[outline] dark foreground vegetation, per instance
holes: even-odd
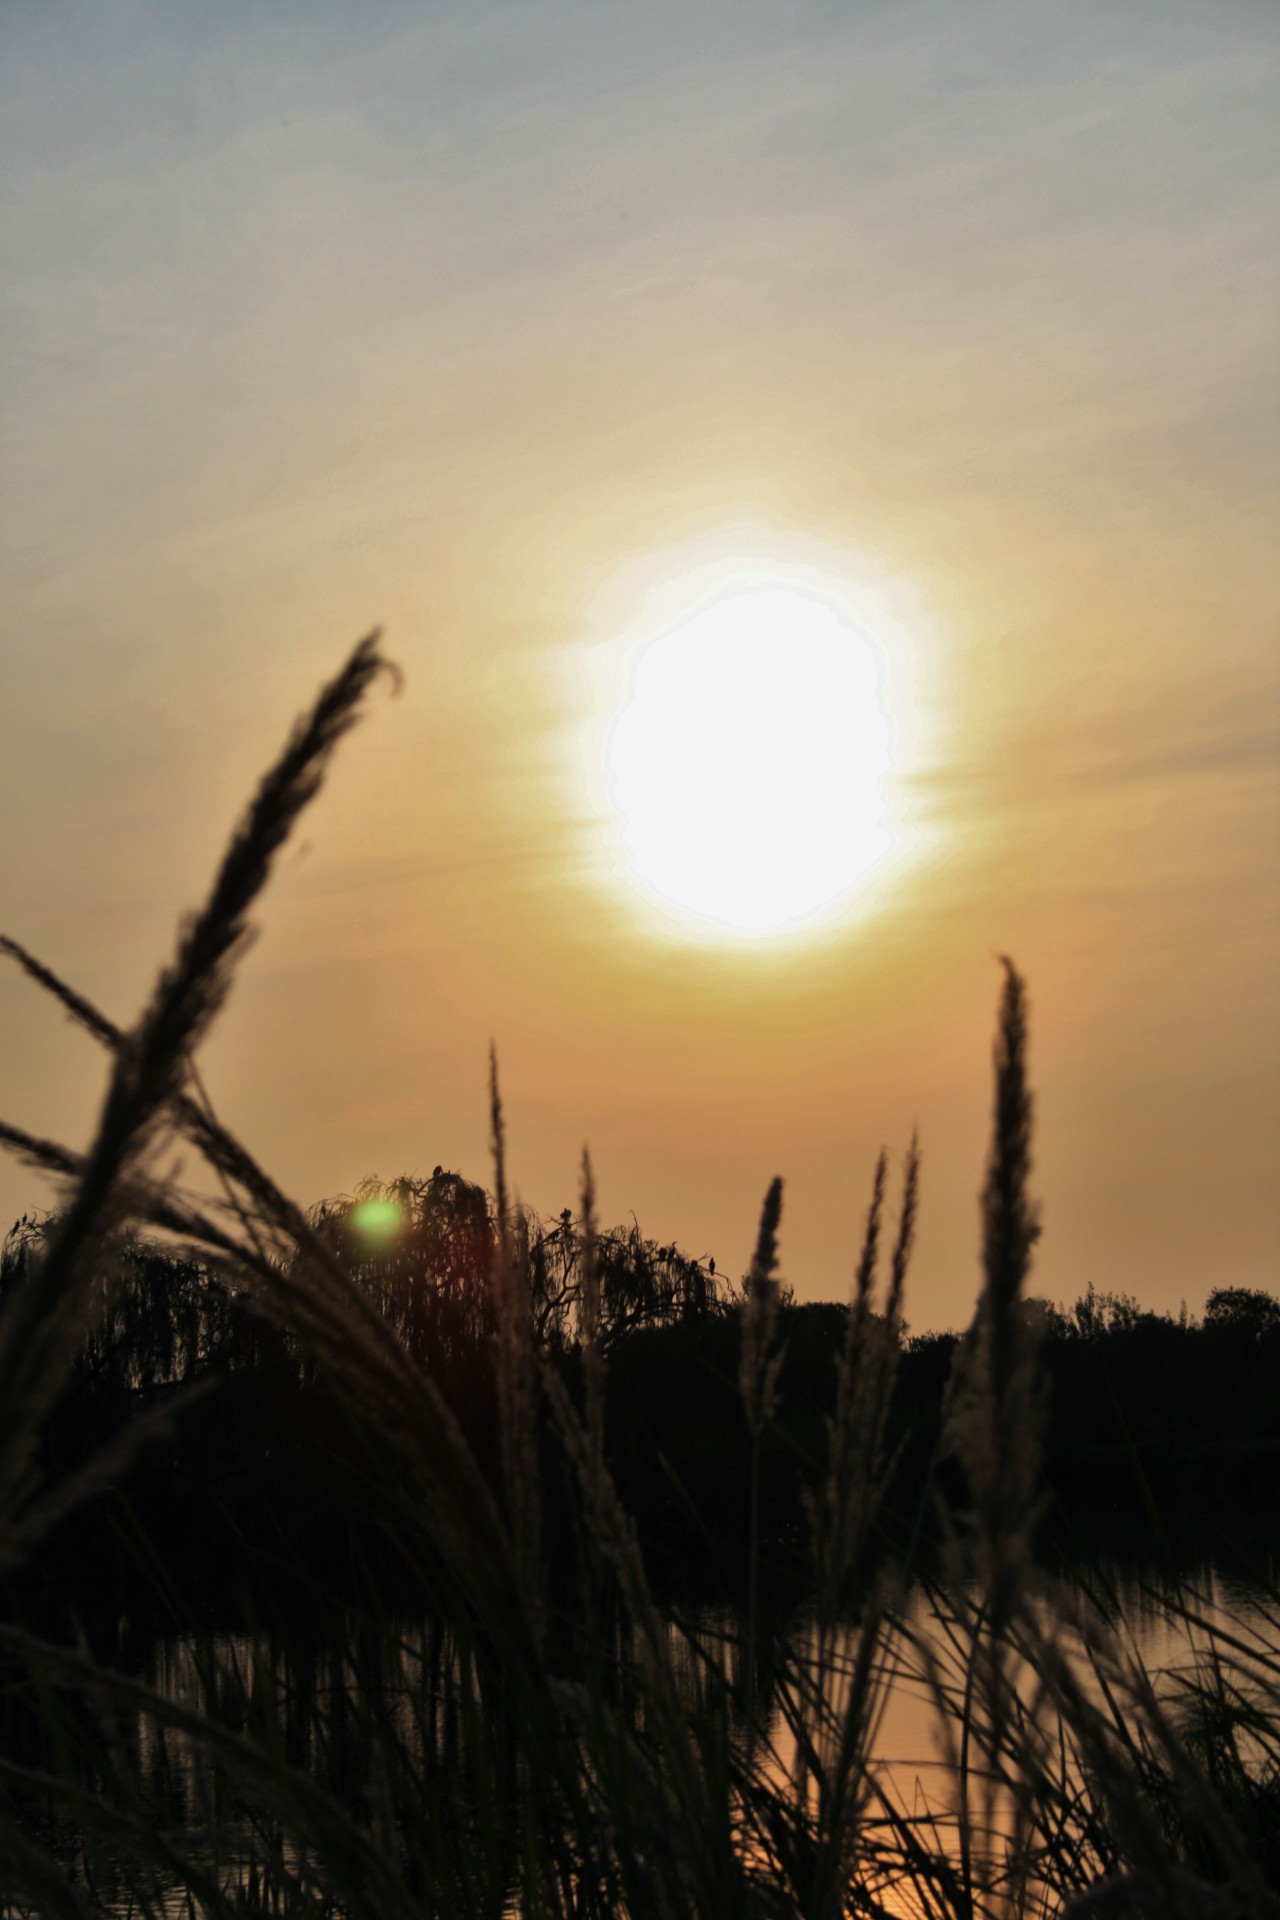
[[[43,1593],[81,1612],[119,1603],[145,1607],[155,1579],[141,1570],[131,1542],[140,1534],[161,1544],[168,1579],[199,1591],[208,1614],[279,1592],[282,1571],[353,1594],[373,1563],[390,1592],[397,1555],[386,1551],[401,1489],[381,1444],[378,1411],[354,1403],[295,1332],[263,1319],[253,1290],[217,1262],[132,1237],[113,1247],[103,1309],[68,1362],[68,1382],[41,1436],[44,1471],[57,1481],[87,1470],[104,1449],[126,1448],[133,1423],[173,1404],[184,1410],[143,1448],[125,1481],[100,1484],[45,1541],[37,1571]],[[578,1334],[585,1261],[593,1259],[599,1295],[598,1351],[610,1377],[604,1420],[606,1462],[656,1578],[677,1568],[705,1593],[740,1594],[753,1522],[770,1576],[804,1582],[810,1508],[824,1471],[851,1306],[778,1301],[776,1411],[758,1450],[755,1493],[738,1372],[748,1291],[633,1227],[594,1234],[567,1212],[551,1224],[519,1219],[531,1347],[579,1402],[584,1358]],[[1043,1549],[1114,1527],[1158,1552],[1162,1530],[1208,1520],[1220,1529],[1272,1520],[1280,1474],[1280,1301],[1260,1290],[1217,1288],[1200,1319],[1141,1311],[1129,1298],[1088,1291],[1067,1311],[1041,1303],[1038,1359],[1045,1400]],[[315,1208],[310,1223],[377,1316],[438,1389],[495,1495],[502,1479],[492,1354],[497,1316],[490,1274],[503,1238],[493,1197],[438,1167],[429,1179],[365,1184],[355,1196]],[[934,1532],[929,1490],[949,1473],[943,1440],[947,1392],[963,1337],[947,1332],[913,1337],[877,1317],[877,1333],[897,1348],[883,1443],[896,1466],[877,1521],[887,1548]],[[540,1418],[540,1499],[550,1542],[570,1541],[577,1495],[562,1471],[545,1408]],[[60,1222],[48,1217],[17,1222],[0,1252],[0,1311],[38,1263]]]
[[[1091,1291],[1064,1313],[1027,1297],[1035,1239],[1024,985],[1008,964],[998,1023],[976,1310],[967,1333],[908,1338],[903,1320],[920,1170],[913,1145],[894,1201],[884,1159],[875,1171],[848,1304],[796,1307],[778,1285],[781,1182],[765,1195],[755,1256],[741,1287],[635,1231],[599,1231],[587,1162],[577,1212],[543,1226],[510,1206],[495,1073],[493,1197],[442,1170],[303,1215],[221,1124],[204,1099],[191,1059],[227,991],[253,899],[382,662],[372,637],[322,695],[263,784],[136,1026],[125,1033],[11,941],[5,949],[109,1051],[112,1071],[98,1132],[83,1156],[5,1126],[6,1143],[66,1185],[54,1216],[20,1223],[5,1245],[0,1332],[0,1915],[591,1916],[1095,1915],[1232,1916],[1280,1914],[1280,1611],[1236,1632],[1175,1586],[1158,1604],[1184,1655],[1162,1674],[1145,1672],[1110,1594],[1058,1579],[1051,1567],[1081,1516],[1111,1505],[1157,1533],[1178,1508],[1259,1510],[1276,1483],[1278,1307],[1266,1294],[1218,1290],[1198,1322],[1166,1320]],[[922,1703],[939,1757],[926,1788],[881,1764],[876,1739],[895,1689]],[[217,1176],[204,1197],[157,1176],[161,1147],[177,1135]],[[681,1592],[676,1572],[736,1595],[721,1611]]]

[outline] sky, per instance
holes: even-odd
[[[0,34],[0,536],[3,542],[0,924],[120,1021],[135,1017],[253,784],[318,685],[374,623],[406,676],[401,698],[375,697],[258,909],[259,935],[201,1065],[219,1113],[303,1203],[441,1164],[487,1180],[486,1049],[497,1045],[515,1185],[543,1213],[575,1204],[581,1146],[591,1146],[603,1215],[742,1272],[768,1179],[785,1176],[781,1268],[802,1300],[846,1293],[879,1145],[896,1166],[919,1127],[924,1193],[907,1316],[913,1329],[964,1324],[973,1302],[1001,952],[1027,977],[1043,1227],[1032,1291],[1069,1301],[1091,1284],[1175,1313],[1220,1285],[1280,1286],[1280,591],[1274,553],[1280,490],[1280,12],[1262,0],[671,4],[37,4],[6,0]],[[629,875],[602,759],[639,647],[742,579],[817,582],[872,635],[893,742],[890,855],[835,915],[788,934],[725,941],[665,914]],[[105,1086],[103,1060],[13,968],[0,975],[4,1119],[81,1146]],[[0,1216],[53,1199],[27,1169],[2,1166]]]

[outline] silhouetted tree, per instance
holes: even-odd
[[[1220,1330],[1255,1339],[1280,1328],[1280,1301],[1265,1291],[1241,1287],[1220,1287],[1210,1292],[1206,1305],[1204,1323],[1206,1329]]]
[[[312,1210],[311,1221],[365,1289],[411,1353],[421,1361],[439,1367],[480,1342],[494,1327],[489,1278],[497,1233],[492,1204],[484,1189],[437,1165],[428,1180],[405,1176],[389,1184],[369,1177],[350,1195],[327,1200]]]

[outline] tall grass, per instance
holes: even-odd
[[[386,662],[369,635],[299,724],[239,826],[204,907],[187,922],[138,1022],[124,1031],[12,940],[4,950],[110,1053],[110,1081],[94,1139],[83,1155],[6,1125],[6,1144],[65,1185],[57,1227],[0,1318],[0,1566],[12,1582],[38,1568],[41,1543],[76,1504],[117,1480],[182,1408],[143,1418],[71,1476],[52,1472],[43,1440],[78,1342],[108,1307],[115,1246],[138,1230],[167,1235],[284,1330],[381,1428],[396,1552],[421,1596],[412,1618],[384,1601],[372,1568],[362,1607],[292,1625],[247,1620],[240,1638],[211,1634],[166,1581],[163,1540],[135,1542],[176,1622],[169,1670],[146,1674],[93,1629],[53,1635],[23,1624],[15,1597],[0,1628],[0,1915],[320,1914],[391,1920],[399,1916],[800,1916],[1257,1915],[1280,1912],[1280,1623],[1250,1640],[1215,1628],[1188,1593],[1172,1604],[1195,1661],[1175,1682],[1146,1673],[1105,1602],[1056,1585],[1034,1562],[1041,1396],[1027,1278],[1036,1237],[1025,984],[1005,961],[977,1304],[950,1389],[941,1475],[904,1559],[887,1556],[879,1535],[894,1466],[884,1444],[916,1218],[921,1158],[912,1141],[892,1234],[887,1159],[878,1163],[854,1273],[826,1459],[810,1495],[810,1592],[780,1629],[761,1630],[758,1461],[778,1395],[777,1280],[782,1184],[769,1187],[742,1306],[739,1384],[752,1471],[746,1620],[686,1618],[659,1604],[605,1452],[607,1385],[592,1169],[584,1157],[577,1255],[580,1391],[539,1352],[532,1325],[533,1255],[509,1188],[496,1064],[489,1085],[498,1229],[490,1279],[501,1471],[492,1486],[430,1374],[360,1287],[331,1238],[290,1201],[210,1109],[193,1054],[225,999],[269,867]],[[907,1802],[876,1750],[886,1703],[896,1686],[928,1699],[944,1784]],[[541,1470],[552,1454],[573,1495],[573,1576],[549,1567]],[[215,1180],[203,1199],[158,1174],[164,1144],[175,1136],[199,1150]],[[916,1565],[915,1539],[942,1537],[942,1560]]]

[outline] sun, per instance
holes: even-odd
[[[698,607],[636,651],[625,698],[605,747],[612,798],[631,879],[666,909],[708,931],[743,936],[774,934],[814,924],[845,904],[887,851],[886,791],[893,735],[881,695],[880,661],[874,640],[839,604],[790,584],[762,584],[724,594]]]

